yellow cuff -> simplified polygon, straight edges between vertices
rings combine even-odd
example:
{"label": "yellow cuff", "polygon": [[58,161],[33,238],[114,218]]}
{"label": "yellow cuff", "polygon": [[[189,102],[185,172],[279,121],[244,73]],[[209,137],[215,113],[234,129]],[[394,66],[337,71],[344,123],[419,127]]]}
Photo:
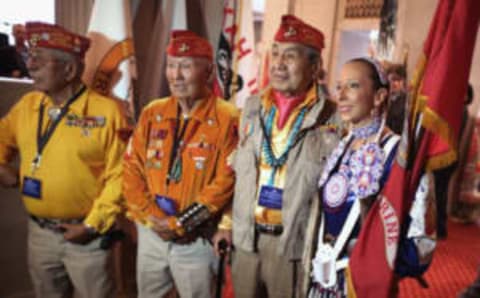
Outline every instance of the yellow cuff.
{"label": "yellow cuff", "polygon": [[232,230],[233,225],[233,221],[231,215],[232,214],[224,214],[223,213],[222,218],[218,225],[218,229],[228,230]]}
{"label": "yellow cuff", "polygon": [[88,226],[91,227],[97,231],[98,233],[103,234],[105,233],[114,225],[116,217],[115,216],[111,216],[104,218],[100,218],[99,214],[96,212],[91,212],[86,218],[83,223]]}
{"label": "yellow cuff", "polygon": [[100,220],[97,220],[94,216],[90,215],[83,221],[84,225],[95,230],[96,231],[101,234],[106,233],[109,228],[110,227],[106,227],[104,222]]}

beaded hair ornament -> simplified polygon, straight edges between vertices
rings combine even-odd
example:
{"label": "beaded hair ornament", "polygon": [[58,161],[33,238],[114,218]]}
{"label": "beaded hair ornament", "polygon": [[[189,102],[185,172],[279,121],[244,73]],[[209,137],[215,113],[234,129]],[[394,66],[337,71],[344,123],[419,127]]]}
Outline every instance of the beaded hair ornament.
{"label": "beaded hair ornament", "polygon": [[387,77],[386,72],[384,69],[384,68],[378,60],[370,57],[362,57],[357,59],[360,60],[364,61],[369,64],[372,65],[376,72],[376,74],[378,77],[383,88],[384,87],[388,86],[388,81]]}

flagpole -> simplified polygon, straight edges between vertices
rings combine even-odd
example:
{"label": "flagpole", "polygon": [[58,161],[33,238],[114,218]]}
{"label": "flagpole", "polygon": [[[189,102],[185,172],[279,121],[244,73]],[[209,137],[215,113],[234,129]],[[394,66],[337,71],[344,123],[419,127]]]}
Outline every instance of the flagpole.
{"label": "flagpole", "polygon": [[[232,45],[232,51],[233,55],[232,56],[233,64],[232,71],[233,69],[232,76],[232,82],[229,87],[230,87],[230,92],[231,96],[230,101],[236,104],[236,91],[231,89],[237,87],[238,73],[238,65],[239,63],[237,58],[238,52],[235,48],[239,41],[241,37],[239,33],[242,27],[242,17],[243,4],[242,6],[243,1],[234,0],[235,21],[234,22],[239,30],[235,30],[234,38],[234,42]],[[238,5],[238,10],[236,9]],[[251,1],[247,0],[245,1]]]}
{"label": "flagpole", "polygon": [[[232,72],[231,77],[232,75],[232,80],[229,84],[225,84],[224,87],[224,94],[226,99],[230,101],[231,100],[232,90],[233,83],[237,81],[237,78],[233,69],[234,57],[234,53],[235,41],[237,34],[238,30],[239,29],[235,30],[233,34],[230,34],[230,37],[228,41],[229,47],[230,47],[231,57],[230,65],[228,67],[232,67]],[[227,6],[229,2],[232,1],[234,14],[233,20],[233,24],[236,25],[237,21],[237,0],[225,0],[225,4],[226,2]]]}

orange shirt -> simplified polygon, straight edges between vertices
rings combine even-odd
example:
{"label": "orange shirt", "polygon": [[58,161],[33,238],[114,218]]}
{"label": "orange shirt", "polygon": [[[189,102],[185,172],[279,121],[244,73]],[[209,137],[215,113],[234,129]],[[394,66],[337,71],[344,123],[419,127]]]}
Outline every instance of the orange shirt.
{"label": "orange shirt", "polygon": [[172,97],[155,100],[146,107],[142,113],[132,139],[127,149],[124,160],[124,172],[123,191],[126,198],[129,211],[127,215],[139,222],[148,225],[148,216],[153,215],[160,218],[167,216],[165,212],[156,205],[155,196],[164,196],[174,201],[177,208],[177,213],[183,210],[194,202],[206,205],[211,212],[215,212],[223,208],[232,198],[234,182],[234,173],[228,164],[228,157],[236,147],[237,139],[238,111],[233,105],[212,95],[205,99],[192,111],[183,139],[184,143],[181,147],[182,173],[179,182],[170,181],[167,185],[167,176],[169,168],[170,156],[173,145],[178,108],[177,100]]}

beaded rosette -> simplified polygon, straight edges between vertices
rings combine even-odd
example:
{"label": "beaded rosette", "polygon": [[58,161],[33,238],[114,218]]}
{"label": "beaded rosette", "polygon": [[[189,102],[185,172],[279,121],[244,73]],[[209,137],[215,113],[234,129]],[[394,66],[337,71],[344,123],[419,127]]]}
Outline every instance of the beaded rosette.
{"label": "beaded rosette", "polygon": [[380,189],[380,182],[383,172],[384,153],[382,148],[376,143],[367,143],[353,153],[349,161],[351,176],[349,185],[350,189],[357,198],[364,198],[376,194]]}
{"label": "beaded rosette", "polygon": [[328,207],[332,208],[336,208],[342,205],[345,201],[347,199],[349,179],[342,171],[331,176],[327,183],[325,185],[323,189],[323,195],[324,201]]}
{"label": "beaded rosette", "polygon": [[[372,122],[368,125],[360,128],[353,129],[351,133],[342,139],[329,157],[323,171],[317,186],[323,189],[323,195],[324,201],[329,208],[336,208],[342,205],[346,200],[349,195],[359,198],[364,198],[373,195],[379,191],[380,187],[380,182],[383,172],[384,152],[377,142],[369,142],[363,145],[357,150],[353,150],[349,148],[352,140],[357,139],[365,139],[372,135],[377,134],[381,127],[381,122],[380,118],[374,118]],[[337,165],[339,166],[338,170],[332,173]]]}

